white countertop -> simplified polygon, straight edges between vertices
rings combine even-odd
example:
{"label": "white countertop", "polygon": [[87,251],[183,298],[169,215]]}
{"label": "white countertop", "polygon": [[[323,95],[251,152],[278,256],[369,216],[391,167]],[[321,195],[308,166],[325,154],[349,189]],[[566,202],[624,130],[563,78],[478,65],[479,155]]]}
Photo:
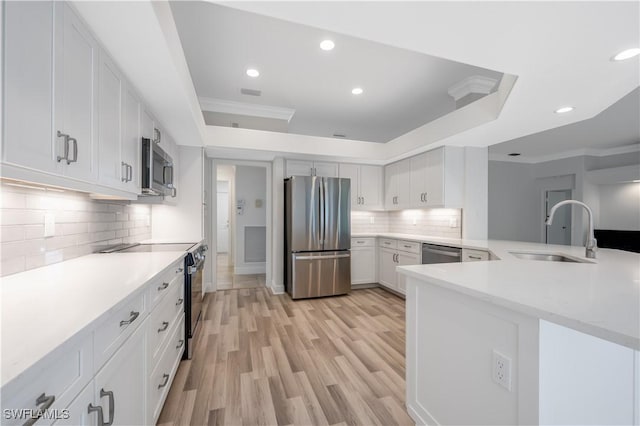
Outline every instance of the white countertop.
{"label": "white countertop", "polygon": [[185,252],[153,252],[149,253],[118,253],[89,255],[5,277],[0,280],[1,318],[1,386],[5,385],[66,341],[88,329],[127,297],[140,289],[156,275],[184,256]]}
{"label": "white countertop", "polygon": [[[406,266],[398,267],[400,273],[530,315],[635,349],[640,351],[640,254],[608,249],[598,249],[596,259],[585,259],[585,247],[550,245],[524,242],[491,240],[485,241],[439,238],[408,234],[370,233],[351,235],[355,237],[383,237],[477,249],[489,250],[501,260],[443,264]],[[511,251],[529,251],[566,254],[592,263],[575,263],[523,260],[514,256]]]}

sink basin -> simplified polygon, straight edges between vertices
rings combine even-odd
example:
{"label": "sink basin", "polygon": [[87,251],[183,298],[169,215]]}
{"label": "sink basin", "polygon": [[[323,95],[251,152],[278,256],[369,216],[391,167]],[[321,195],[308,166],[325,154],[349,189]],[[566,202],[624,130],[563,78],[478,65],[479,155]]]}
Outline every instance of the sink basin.
{"label": "sink basin", "polygon": [[570,257],[560,254],[541,253],[531,252],[509,252],[513,255],[521,259],[526,260],[549,261],[558,262],[581,263],[591,263],[583,260]]}

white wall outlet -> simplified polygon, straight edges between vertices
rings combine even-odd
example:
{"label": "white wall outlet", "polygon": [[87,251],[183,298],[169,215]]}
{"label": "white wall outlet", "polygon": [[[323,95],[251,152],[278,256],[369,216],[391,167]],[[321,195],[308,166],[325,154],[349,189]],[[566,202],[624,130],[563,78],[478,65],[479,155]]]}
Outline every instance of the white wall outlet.
{"label": "white wall outlet", "polygon": [[455,218],[450,218],[449,221],[449,227],[452,228],[456,228],[457,226],[457,219]]}
{"label": "white wall outlet", "polygon": [[492,358],[492,378],[494,382],[495,382],[509,391],[511,391],[511,359],[500,353],[494,350]]}
{"label": "white wall outlet", "polygon": [[44,218],[44,237],[53,237],[55,234],[55,217],[54,213],[50,212],[46,212]]}

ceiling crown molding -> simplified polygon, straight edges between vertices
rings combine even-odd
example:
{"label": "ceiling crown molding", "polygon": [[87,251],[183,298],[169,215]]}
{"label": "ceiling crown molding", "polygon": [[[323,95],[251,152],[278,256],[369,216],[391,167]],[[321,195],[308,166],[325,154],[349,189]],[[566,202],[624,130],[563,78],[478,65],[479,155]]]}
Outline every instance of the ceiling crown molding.
{"label": "ceiling crown molding", "polygon": [[448,94],[453,97],[456,101],[472,93],[489,94],[496,85],[497,81],[498,80],[478,75],[468,77],[452,86],[448,90]]}
{"label": "ceiling crown molding", "polygon": [[238,102],[213,98],[199,97],[199,102],[202,110],[205,111],[231,114],[249,116],[290,121],[296,111],[293,109],[248,103]]}

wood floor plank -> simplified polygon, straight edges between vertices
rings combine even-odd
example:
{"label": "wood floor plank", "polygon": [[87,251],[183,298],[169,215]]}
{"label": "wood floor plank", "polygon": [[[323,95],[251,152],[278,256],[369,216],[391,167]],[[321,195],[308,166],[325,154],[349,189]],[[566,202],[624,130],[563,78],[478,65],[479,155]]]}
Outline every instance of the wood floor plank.
{"label": "wood floor plank", "polygon": [[405,305],[402,299],[379,288],[356,290],[345,296],[294,301],[287,295],[274,295],[265,287],[259,288],[226,290],[206,295],[203,305],[203,315],[194,347],[194,359],[181,362],[158,422],[162,425],[323,425],[409,425],[414,424],[405,409]]}

